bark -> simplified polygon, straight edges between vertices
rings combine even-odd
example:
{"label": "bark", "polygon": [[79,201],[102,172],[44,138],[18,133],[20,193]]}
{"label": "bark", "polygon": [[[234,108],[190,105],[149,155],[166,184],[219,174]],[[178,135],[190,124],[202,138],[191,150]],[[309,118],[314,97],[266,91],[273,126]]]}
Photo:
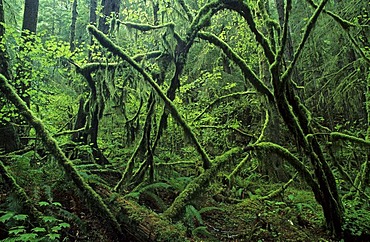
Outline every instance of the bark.
{"label": "bark", "polygon": [[[10,76],[8,66],[8,58],[7,53],[5,48],[0,48],[0,73],[4,75],[6,78],[10,78]],[[3,0],[0,0],[0,40],[2,41],[4,37],[5,33],[5,26],[2,24],[5,24],[4,10],[3,7]]]}
{"label": "bark", "polygon": [[[79,107],[76,120],[74,126],[74,130],[77,130],[82,128],[85,127],[87,119],[86,118],[85,104],[85,102],[83,98],[81,98],[79,102]],[[75,142],[80,142],[87,143],[87,140],[86,131],[82,131],[84,132],[78,132],[73,134],[72,137],[72,141]]]}
{"label": "bark", "polygon": [[342,228],[344,220],[343,207],[337,189],[335,178],[324,156],[320,146],[315,137],[308,139],[309,135],[313,133],[310,123],[311,118],[310,114],[298,97],[295,95],[292,84],[290,81],[293,69],[317,20],[328,0],[323,0],[317,8],[315,12],[308,22],[304,34],[292,60],[286,71],[280,77],[282,59],[287,37],[287,27],[291,5],[291,1],[288,0],[285,15],[285,19],[282,43],[277,55],[276,60],[271,67],[272,80],[274,87],[274,92],[278,109],[285,123],[296,139],[306,155],[311,161],[317,181],[319,186],[319,190],[313,190],[317,200],[322,206],[328,229],[337,237],[342,237]]}
{"label": "bark", "polygon": [[108,34],[108,32],[113,32],[115,27],[115,20],[118,19],[120,6],[120,0],[102,0],[101,4],[102,10],[102,14],[100,18],[99,19],[99,30],[103,32],[104,34]]}
{"label": "bark", "polygon": [[73,1],[72,10],[72,16],[70,28],[70,50],[72,53],[75,49],[75,40],[76,28],[77,16],[78,18],[77,5],[78,4],[77,0],[75,0]]}
{"label": "bark", "polygon": [[32,33],[36,33],[37,22],[38,16],[39,0],[26,0],[25,3],[25,7],[24,11],[23,20],[22,30],[25,31],[22,33],[26,34],[25,30],[27,30]]}
{"label": "bark", "polygon": [[[89,23],[92,25],[96,26],[97,24],[97,16],[96,12],[97,6],[97,0],[90,0],[90,4]],[[88,59],[90,63],[92,60],[92,51],[89,47],[88,55]],[[93,46],[93,38],[91,35],[90,40],[90,46]]]}

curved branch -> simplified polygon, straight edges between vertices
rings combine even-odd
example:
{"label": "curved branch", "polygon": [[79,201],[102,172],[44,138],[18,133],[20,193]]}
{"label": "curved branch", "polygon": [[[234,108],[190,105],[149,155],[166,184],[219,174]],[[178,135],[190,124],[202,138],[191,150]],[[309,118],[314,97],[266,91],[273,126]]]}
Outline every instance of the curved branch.
{"label": "curved branch", "polygon": [[331,134],[330,132],[330,137],[331,137],[333,141],[343,140],[347,140],[352,142],[355,143],[362,145],[366,147],[370,147],[370,141],[363,139],[350,135],[338,132],[332,132]]}
{"label": "curved branch", "polygon": [[222,49],[225,54],[232,60],[237,64],[242,71],[245,78],[251,82],[251,83],[256,89],[258,91],[267,97],[270,102],[271,103],[275,103],[274,97],[272,93],[268,88],[257,76],[249,67],[243,58],[240,57],[237,53],[233,51],[231,47],[225,42],[212,33],[201,32],[197,34],[199,38],[206,40]]}
{"label": "curved branch", "polygon": [[212,101],[207,107],[203,109],[203,110],[198,116],[193,119],[192,123],[196,121],[209,109],[213,106],[218,103],[224,99],[232,97],[242,96],[250,94],[256,94],[255,92],[247,91],[243,92],[239,92],[233,93],[227,95],[221,96]]}
{"label": "curved branch", "polygon": [[[323,12],[330,16],[339,24],[340,24],[343,29],[347,30],[352,27],[356,27],[356,25],[344,19],[330,11],[324,9]],[[306,0],[312,7],[317,9],[318,7],[317,3],[316,5],[312,0]]]}
{"label": "curved branch", "polygon": [[257,137],[252,134],[249,134],[242,130],[238,128],[235,128],[231,126],[223,126],[207,125],[201,125],[197,127],[202,128],[216,129],[221,130],[232,130],[238,133],[243,136],[257,140]]}
{"label": "curved branch", "polygon": [[283,75],[282,78],[283,83],[287,81],[290,77],[292,73],[298,59],[304,47],[306,42],[316,23],[328,0],[322,0],[322,1],[312,16],[309,20],[306,26],[306,29],[303,36],[301,41],[295,53],[292,61]]}
{"label": "curved branch", "polygon": [[161,25],[153,25],[138,23],[131,22],[125,21],[121,21],[119,22],[130,28],[136,29],[140,31],[145,32],[149,31],[163,28],[168,27],[173,29],[174,27],[174,23],[168,23]]}
{"label": "curved branch", "polygon": [[245,150],[261,150],[265,151],[272,152],[278,155],[282,158],[289,162],[289,164],[293,166],[297,171],[300,175],[311,187],[314,192],[320,191],[319,187],[317,183],[304,164],[295,156],[288,150],[285,148],[277,144],[270,142],[259,142],[261,143],[251,145],[246,147]]}
{"label": "curved branch", "polygon": [[256,24],[254,20],[252,15],[251,10],[248,5],[248,4],[243,1],[237,0],[222,0],[224,3],[226,8],[233,10],[237,12],[246,20],[249,27],[255,36],[256,40],[262,47],[264,51],[265,55],[268,60],[268,61],[271,65],[275,60],[275,55],[271,47],[267,38],[265,38],[263,34],[257,29]]}

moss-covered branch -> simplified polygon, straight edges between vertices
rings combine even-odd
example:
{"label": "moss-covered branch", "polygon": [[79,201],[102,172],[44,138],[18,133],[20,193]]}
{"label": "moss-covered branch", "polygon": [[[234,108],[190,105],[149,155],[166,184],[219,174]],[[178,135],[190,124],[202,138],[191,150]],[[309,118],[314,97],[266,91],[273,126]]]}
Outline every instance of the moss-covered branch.
{"label": "moss-covered branch", "polygon": [[258,30],[252,14],[251,10],[246,2],[238,0],[223,0],[224,3],[226,8],[233,10],[239,13],[246,21],[250,29],[255,36],[257,42],[260,44],[264,51],[264,53],[269,63],[272,64],[275,60],[275,54],[274,54],[267,38],[265,38],[263,34]]}
{"label": "moss-covered branch", "polygon": [[203,129],[207,128],[210,129],[227,130],[232,130],[236,132],[245,137],[251,138],[252,139],[257,140],[257,137],[252,134],[250,134],[238,128],[237,128],[230,126],[225,126],[207,125],[201,125],[197,127],[199,128],[203,128]]}
{"label": "moss-covered branch", "polygon": [[120,57],[127,62],[143,76],[145,81],[154,89],[159,96],[164,102],[166,106],[174,118],[179,124],[183,129],[185,133],[192,141],[202,158],[204,168],[209,168],[211,165],[211,161],[203,148],[198,141],[195,135],[189,126],[180,114],[175,106],[171,100],[166,96],[158,85],[148,73],[135,61],[130,57],[119,47],[115,44],[109,39],[100,31],[96,29],[96,27],[90,25],[87,30],[96,37],[95,38],[100,42],[100,44],[106,48],[114,54]]}
{"label": "moss-covered branch", "polygon": [[[341,25],[343,29],[347,30],[351,28],[352,27],[356,27],[356,25],[344,19],[330,11],[324,9],[323,12],[328,15],[332,17],[337,23]],[[318,7],[318,5],[313,2],[315,1],[311,0],[306,0],[313,8],[317,9]]]}
{"label": "moss-covered branch", "polygon": [[0,89],[6,98],[13,103],[28,123],[34,127],[38,135],[41,139],[45,147],[55,158],[64,169],[67,175],[70,176],[75,184],[86,196],[89,206],[93,213],[98,213],[109,225],[118,236],[124,236],[124,235],[120,226],[116,219],[98,194],[85,182],[73,165],[73,163],[68,159],[60,148],[55,140],[46,129],[41,120],[37,118],[27,106],[25,102],[17,95],[14,89],[8,82],[4,76],[0,74]]}
{"label": "moss-covered branch", "polygon": [[223,100],[229,98],[235,98],[241,96],[252,94],[256,94],[255,92],[247,91],[243,92],[238,92],[229,94],[222,96],[219,97],[214,100],[205,108],[203,110],[198,116],[194,118],[192,122],[194,122],[198,120],[206,111],[215,105],[219,103]]}
{"label": "moss-covered branch", "polygon": [[235,51],[233,51],[231,47],[225,42],[212,33],[200,32],[199,34],[198,32],[198,37],[208,41],[222,49],[225,54],[238,65],[240,69],[241,69],[246,80],[249,80],[251,84],[255,87],[257,91],[266,96],[270,102],[270,103],[274,103],[274,97],[272,93],[268,88],[257,76],[247,64],[244,59],[239,56]]}
{"label": "moss-covered branch", "polygon": [[188,5],[186,4],[184,0],[178,0],[178,2],[185,12],[187,16],[189,21],[192,22],[194,17],[193,16],[190,10]]}
{"label": "moss-covered branch", "polygon": [[295,156],[288,150],[285,148],[277,144],[269,142],[260,142],[260,143],[252,145],[246,147],[245,150],[261,150],[269,152],[272,152],[278,155],[285,160],[289,162],[290,165],[294,167],[302,178],[306,181],[308,185],[310,185],[313,190],[314,191],[318,191],[320,190],[318,185],[304,164]]}
{"label": "moss-covered branch", "polygon": [[331,134],[330,132],[330,136],[332,140],[332,141],[345,140],[362,145],[366,147],[370,147],[370,141],[363,139],[350,135],[338,132],[332,132]]}
{"label": "moss-covered branch", "polygon": [[264,137],[265,131],[268,125],[269,121],[269,112],[267,109],[265,112],[265,119],[261,132],[260,136],[258,138],[255,143],[256,144],[260,142],[261,142]]}
{"label": "moss-covered branch", "polygon": [[[4,164],[0,158],[0,176],[7,186],[9,186],[11,190],[17,197],[21,203],[23,207],[27,210],[27,212],[31,213],[31,217],[35,219],[39,219],[43,214],[34,207],[34,205],[22,187],[20,187],[11,173]],[[42,221],[37,221],[40,222]]]}
{"label": "moss-covered branch", "polygon": [[295,53],[292,61],[283,75],[282,78],[283,83],[290,79],[291,75],[299,57],[304,47],[306,42],[316,23],[328,0],[322,0],[322,1],[312,16],[309,20],[307,24],[301,41]]}
{"label": "moss-covered branch", "polygon": [[241,152],[242,148],[234,148],[215,158],[213,166],[197,177],[189,183],[186,187],[179,195],[167,210],[163,214],[164,217],[170,219],[175,219],[180,215],[184,208],[191,199],[203,189],[204,189],[212,178],[216,177],[217,172],[221,170],[223,166],[239,153]]}
{"label": "moss-covered branch", "polygon": [[[80,67],[80,66],[75,63],[71,61],[70,61],[78,70],[81,73],[91,73],[100,70],[107,70],[105,69],[111,70],[115,70],[116,68],[121,66],[124,67],[123,63],[104,63],[96,62],[88,63]],[[153,51],[146,53],[138,54],[133,57],[134,60],[138,62],[142,61],[144,59],[149,59],[156,58],[162,55],[162,51]]]}
{"label": "moss-covered branch", "polygon": [[174,23],[168,23],[161,25],[153,25],[138,23],[123,21],[119,22],[122,24],[123,24],[129,28],[136,29],[140,31],[145,32],[158,29],[164,28],[168,27],[173,29],[174,27]]}
{"label": "moss-covered branch", "polygon": [[289,21],[290,12],[292,7],[292,2],[291,0],[287,0],[287,2],[285,10],[285,16],[284,20],[285,20],[283,28],[283,32],[280,49],[278,51],[276,55],[276,57],[275,64],[280,65],[281,61],[282,61],[283,57],[284,50],[287,44],[288,39]]}
{"label": "moss-covered branch", "polygon": [[265,196],[257,198],[260,200],[269,200],[273,198],[278,196],[286,190],[288,186],[292,183],[297,176],[298,174],[298,172],[296,172],[294,176],[287,182],[278,189]]}

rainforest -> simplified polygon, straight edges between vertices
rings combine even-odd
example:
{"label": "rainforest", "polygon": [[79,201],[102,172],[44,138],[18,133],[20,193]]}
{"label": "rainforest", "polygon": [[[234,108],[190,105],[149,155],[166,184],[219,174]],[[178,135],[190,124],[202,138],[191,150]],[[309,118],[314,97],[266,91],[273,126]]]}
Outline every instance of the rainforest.
{"label": "rainforest", "polygon": [[0,241],[180,241],[370,241],[370,1],[359,0],[0,0]]}

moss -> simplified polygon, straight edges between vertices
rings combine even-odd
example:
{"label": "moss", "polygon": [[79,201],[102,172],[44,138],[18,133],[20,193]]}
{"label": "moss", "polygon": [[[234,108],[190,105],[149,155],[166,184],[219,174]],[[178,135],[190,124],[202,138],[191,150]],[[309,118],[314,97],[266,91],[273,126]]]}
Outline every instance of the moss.
{"label": "moss", "polygon": [[244,76],[246,80],[249,80],[254,87],[258,91],[267,97],[270,102],[270,103],[274,103],[275,101],[274,97],[272,93],[268,88],[257,76],[247,64],[244,59],[243,59],[225,42],[212,33],[200,32],[197,36],[205,40],[206,40],[222,49],[226,56],[236,63],[242,71]]}
{"label": "moss", "polygon": [[179,195],[167,210],[163,214],[164,218],[173,219],[179,216],[179,215],[190,200],[203,189],[212,178],[216,177],[216,173],[221,170],[225,163],[230,160],[230,159],[241,151],[241,148],[234,148],[217,157],[214,162],[214,165],[189,183],[186,187]]}
{"label": "moss", "polygon": [[4,76],[0,74],[0,89],[4,94],[5,97],[14,104],[26,121],[35,128],[37,134],[41,139],[45,147],[55,158],[64,169],[67,175],[70,176],[75,184],[82,192],[86,196],[89,203],[89,207],[94,213],[98,213],[114,230],[118,236],[124,236],[120,226],[116,219],[101,198],[84,180],[79,174],[73,165],[73,163],[68,159],[60,148],[55,140],[46,129],[41,120],[37,118],[27,106],[25,102],[18,96],[12,86],[11,87]]}
{"label": "moss", "polygon": [[149,31],[163,28],[168,27],[172,29],[174,28],[174,23],[168,23],[161,25],[151,25],[139,23],[130,22],[124,21],[126,22],[120,22],[125,25],[129,28],[137,29],[138,30],[145,32]]}
{"label": "moss", "polygon": [[347,140],[364,146],[370,146],[370,141],[355,137],[355,136],[350,135],[338,132],[332,132],[330,135],[333,141],[343,140]]}
{"label": "moss", "polygon": [[306,182],[311,186],[313,190],[317,191],[319,190],[319,186],[318,185],[304,164],[295,156],[287,149],[277,144],[269,142],[263,142],[249,146],[245,149],[258,150],[262,150],[275,153],[287,161],[296,169],[301,177],[303,177]]}
{"label": "moss", "polygon": [[185,133],[190,139],[192,141],[198,152],[201,155],[204,167],[208,169],[211,165],[211,161],[207,154],[203,148],[198,141],[194,133],[179,112],[173,103],[164,93],[159,86],[149,74],[135,61],[124,52],[121,48],[116,45],[109,39],[100,31],[96,29],[97,28],[89,24],[88,31],[93,34],[98,41],[106,48],[114,54],[120,57],[127,62],[143,76],[145,81],[152,87],[164,102],[166,106],[169,110],[174,118],[179,124],[183,129]]}

